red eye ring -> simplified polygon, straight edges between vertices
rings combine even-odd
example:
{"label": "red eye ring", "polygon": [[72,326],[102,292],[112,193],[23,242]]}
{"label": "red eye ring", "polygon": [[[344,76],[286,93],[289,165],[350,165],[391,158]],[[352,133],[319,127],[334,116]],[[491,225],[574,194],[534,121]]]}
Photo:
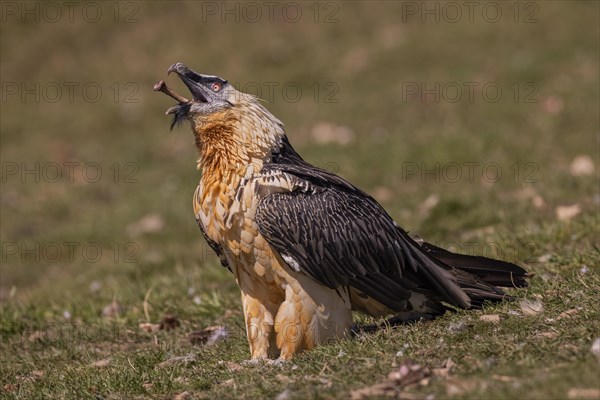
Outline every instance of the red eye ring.
{"label": "red eye ring", "polygon": [[222,85],[216,82],[215,82],[211,85],[211,89],[215,92],[219,92],[220,91],[222,87],[220,86]]}

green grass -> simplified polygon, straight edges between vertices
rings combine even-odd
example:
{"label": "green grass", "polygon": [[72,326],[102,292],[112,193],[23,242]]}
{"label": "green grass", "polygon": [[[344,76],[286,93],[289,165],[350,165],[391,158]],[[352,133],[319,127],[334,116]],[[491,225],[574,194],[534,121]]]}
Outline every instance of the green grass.
{"label": "green grass", "polygon": [[[201,3],[138,3],[137,23],[114,23],[107,5],[102,20],[93,25],[77,17],[74,22],[37,23],[10,16],[0,26],[2,83],[96,82],[104,92],[98,103],[86,102],[78,91],[72,103],[64,96],[57,103],[14,95],[2,100],[0,124],[2,166],[0,300],[0,398],[171,398],[187,390],[193,398],[273,398],[286,390],[290,398],[348,398],[353,390],[379,383],[407,358],[435,370],[449,358],[456,364],[448,376],[433,375],[427,384],[403,388],[400,398],[567,398],[571,389],[600,389],[600,364],[589,349],[600,333],[600,254],[598,164],[599,103],[598,2],[538,2],[537,24],[514,23],[508,16],[497,23],[462,20],[458,23],[404,21],[401,2],[339,3],[338,23],[314,23],[306,2],[301,22],[222,23],[213,17],[202,23]],[[436,320],[364,333],[302,354],[284,367],[239,364],[249,358],[237,286],[203,241],[192,215],[191,198],[199,177],[195,167],[196,152],[187,126],[168,133],[167,98],[152,92],[152,84],[166,77],[166,67],[177,61],[239,83],[297,83],[304,90],[299,102],[290,102],[278,91],[267,107],[285,123],[290,140],[307,160],[331,169],[378,197],[399,224],[435,243],[469,253],[493,255],[516,262],[535,273],[527,290],[513,291],[515,297],[541,301],[543,312],[524,316],[519,302],[489,305],[480,311],[450,313]],[[498,83],[506,94],[496,103],[482,100],[450,102],[402,96],[407,84],[464,82]],[[72,181],[65,176],[57,182],[5,174],[7,166],[61,165],[72,160],[80,163]],[[350,128],[355,138],[348,144],[318,144],[310,131],[320,120]],[[191,345],[188,333],[213,325],[226,325],[230,337],[214,346]],[[171,331],[143,332],[139,323],[159,323],[165,315],[175,315],[182,325]],[[592,175],[574,176],[569,168],[575,156],[589,155],[596,165]],[[97,162],[103,174],[96,183],[82,177],[81,165]],[[556,207],[578,204],[582,211],[569,221],[557,220]],[[135,232],[138,222],[147,215],[156,215],[163,223],[145,232]],[[322,102],[327,82],[336,83],[335,103]],[[127,82],[135,82],[137,103],[124,103]],[[535,103],[523,103],[525,83],[535,84]],[[497,325],[478,319],[486,313],[501,316]],[[103,308],[118,303],[118,314],[104,317]],[[502,172],[498,179],[482,169],[492,164]],[[452,180],[450,165],[462,166],[460,179]],[[420,176],[422,168],[433,169],[439,163],[437,174]],[[438,202],[428,209],[422,204],[434,194]],[[314,82],[320,83],[319,102],[314,100]],[[519,82],[519,102],[509,89]],[[81,252],[101,248],[101,258]],[[472,180],[467,175],[467,164],[476,165]],[[120,91],[116,103],[111,89],[116,82]],[[180,83],[169,77],[169,84],[184,92]],[[167,360],[188,355],[188,362]],[[377,322],[357,315],[361,323]],[[108,358],[106,366],[92,365]]]}

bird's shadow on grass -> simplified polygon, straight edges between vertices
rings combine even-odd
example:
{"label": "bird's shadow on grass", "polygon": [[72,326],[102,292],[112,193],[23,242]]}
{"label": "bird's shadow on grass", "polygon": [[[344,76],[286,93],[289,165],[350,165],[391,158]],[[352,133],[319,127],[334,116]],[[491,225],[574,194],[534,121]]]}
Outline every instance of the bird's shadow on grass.
{"label": "bird's shadow on grass", "polygon": [[407,325],[415,323],[434,320],[437,316],[433,314],[411,313],[405,313],[405,315],[389,317],[384,320],[384,321],[373,324],[354,324],[351,329],[351,335],[355,336],[366,333],[374,333],[380,330],[392,327]]}

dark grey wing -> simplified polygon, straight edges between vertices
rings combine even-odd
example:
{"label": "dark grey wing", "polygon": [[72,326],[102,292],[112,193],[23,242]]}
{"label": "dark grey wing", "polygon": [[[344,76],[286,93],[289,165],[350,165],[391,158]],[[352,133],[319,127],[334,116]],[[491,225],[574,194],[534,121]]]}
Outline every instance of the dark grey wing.
{"label": "dark grey wing", "polygon": [[[262,199],[258,206],[256,219],[260,232],[290,267],[308,275],[327,287],[351,286],[394,310],[402,310],[414,290],[433,290],[442,299],[463,307],[469,307],[469,299],[460,288],[451,274],[419,250],[419,246],[396,224],[376,201],[360,192],[351,190],[352,186],[347,184],[341,187],[333,182],[328,186],[308,184],[308,190],[271,194]],[[289,170],[289,166],[284,167],[280,165],[274,170]],[[312,169],[308,175],[320,172]]]}
{"label": "dark grey wing", "polygon": [[333,173],[314,167],[299,156],[284,135],[281,147],[261,171],[266,174],[286,174],[298,180],[297,189],[290,193],[278,193],[265,196],[257,209],[257,220],[261,233],[289,266],[332,288],[349,285],[395,310],[401,311],[411,291],[419,291],[435,301],[444,301],[463,308],[478,307],[486,300],[498,301],[509,297],[491,284],[525,286],[526,270],[515,265],[488,259],[458,255],[431,246],[409,236],[372,197]]}

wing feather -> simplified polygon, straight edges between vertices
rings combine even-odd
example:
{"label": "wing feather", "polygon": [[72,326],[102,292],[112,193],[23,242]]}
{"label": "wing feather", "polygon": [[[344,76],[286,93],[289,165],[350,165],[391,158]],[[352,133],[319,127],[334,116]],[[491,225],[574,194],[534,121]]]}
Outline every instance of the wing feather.
{"label": "wing feather", "polygon": [[273,175],[279,174],[279,181],[295,182],[295,188],[289,192],[259,188],[257,192],[262,195],[257,210],[256,220],[260,232],[277,252],[290,256],[298,262],[300,270],[322,284],[335,289],[348,285],[355,288],[394,310],[402,311],[414,289],[461,307],[468,308],[471,302],[466,294],[460,287],[455,276],[449,272],[450,267],[422,252],[420,246],[401,228],[393,220],[374,199],[339,176],[306,163],[292,148],[285,136],[280,153],[275,153],[271,162],[264,165],[261,173]]}
{"label": "wing feather", "polygon": [[413,290],[423,287],[423,282],[416,279],[414,274],[403,278],[403,269],[407,266],[412,270],[417,270],[412,252],[408,249],[392,219],[370,198],[333,187],[313,192],[274,193],[263,198],[259,203],[256,220],[261,234],[279,253],[295,259],[302,273],[333,289],[348,285],[355,287],[391,308],[403,306]]}

